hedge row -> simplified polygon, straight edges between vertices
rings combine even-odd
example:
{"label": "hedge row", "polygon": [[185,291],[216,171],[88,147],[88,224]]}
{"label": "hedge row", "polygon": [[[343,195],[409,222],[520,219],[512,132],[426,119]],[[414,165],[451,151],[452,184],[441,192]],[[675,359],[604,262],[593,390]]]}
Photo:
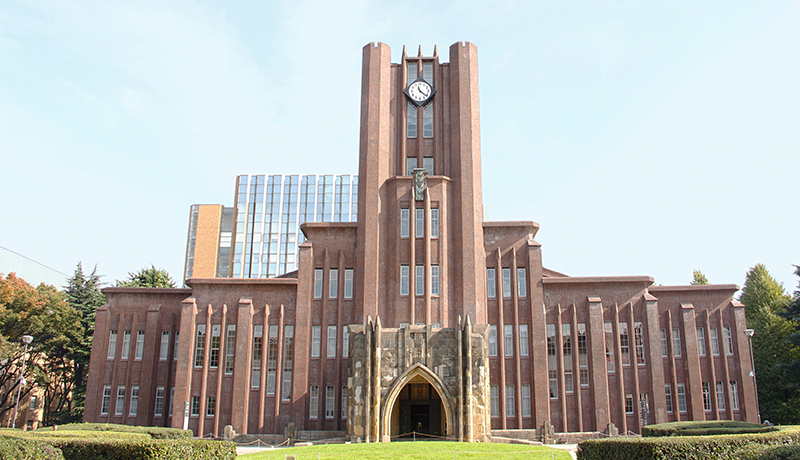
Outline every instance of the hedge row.
{"label": "hedge row", "polygon": [[[146,434],[155,439],[192,439],[192,432],[188,430],[184,430],[176,428],[158,427],[136,426],[102,423],[80,423],[57,426],[60,431],[88,431],[111,432],[138,433]],[[52,427],[44,427],[34,431],[37,433],[46,432],[57,433],[58,431],[53,431]]]}
{"label": "hedge row", "polygon": [[692,421],[672,422],[659,424],[649,425],[642,428],[642,437],[649,437],[672,436],[689,436],[708,435],[731,434],[758,433],[773,431],[778,429],[774,427],[766,427],[759,424],[740,421],[720,420],[722,421]]}
{"label": "hedge row", "polygon": [[2,436],[0,440],[0,460],[85,460],[101,458],[111,460],[146,460],[151,459],[170,460],[236,459],[235,443],[198,440],[153,440],[139,437],[108,439],[84,437],[40,436],[33,438],[25,438]]}
{"label": "hedge row", "polygon": [[790,446],[754,447],[748,447],[739,452],[738,455],[741,460],[800,460],[800,446],[796,445]]}
{"label": "hedge row", "polygon": [[583,441],[579,444],[578,455],[579,460],[633,460],[637,459],[652,460],[663,460],[675,458],[694,460],[711,458],[720,459],[738,459],[737,453],[743,448],[760,445],[764,446],[800,444],[800,429],[794,428],[770,433],[692,437],[683,437],[679,436],[656,438],[613,438]]}
{"label": "hedge row", "polygon": [[64,456],[60,450],[48,444],[34,440],[17,438],[13,437],[3,436],[0,439],[0,459],[7,460],[26,460],[30,459],[53,460],[63,460]]}

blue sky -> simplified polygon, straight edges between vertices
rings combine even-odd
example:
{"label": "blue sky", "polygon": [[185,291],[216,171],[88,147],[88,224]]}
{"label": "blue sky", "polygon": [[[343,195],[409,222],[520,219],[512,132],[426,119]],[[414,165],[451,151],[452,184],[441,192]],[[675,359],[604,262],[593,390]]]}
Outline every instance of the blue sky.
{"label": "blue sky", "polygon": [[800,59],[800,1],[697,2],[357,1],[225,2],[9,1],[0,4],[0,245],[68,274],[78,261],[97,267],[108,283],[149,264],[167,269],[177,280],[182,276],[190,204],[199,203],[232,204],[236,174],[315,173],[357,173],[361,47],[374,40],[389,44],[398,63],[403,44],[428,56],[436,44],[445,62],[450,44],[465,39],[479,46],[483,195],[488,220],[532,220],[539,223],[544,265],[574,276],[650,275],[660,284],[688,284],[693,269],[701,269],[712,282],[742,284],[746,270],[760,261],[791,292],[798,287],[792,264],[800,264],[796,188],[800,159]]}

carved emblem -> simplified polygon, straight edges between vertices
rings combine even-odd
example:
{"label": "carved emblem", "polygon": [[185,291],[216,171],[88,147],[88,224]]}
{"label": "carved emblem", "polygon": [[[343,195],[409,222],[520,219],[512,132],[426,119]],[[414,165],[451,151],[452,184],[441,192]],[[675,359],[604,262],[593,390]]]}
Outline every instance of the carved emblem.
{"label": "carved emblem", "polygon": [[414,197],[415,201],[424,201],[427,187],[427,177],[428,171],[423,168],[415,168],[414,171]]}

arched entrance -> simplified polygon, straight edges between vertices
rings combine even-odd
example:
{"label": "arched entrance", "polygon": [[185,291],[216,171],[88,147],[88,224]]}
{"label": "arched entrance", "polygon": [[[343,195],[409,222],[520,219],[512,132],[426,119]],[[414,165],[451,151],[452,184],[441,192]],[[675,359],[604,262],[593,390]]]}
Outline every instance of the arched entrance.
{"label": "arched entrance", "polygon": [[416,436],[417,439],[437,439],[453,435],[453,421],[454,407],[449,393],[437,376],[421,364],[416,364],[396,381],[385,402],[382,424],[382,438],[384,442],[394,439]]}

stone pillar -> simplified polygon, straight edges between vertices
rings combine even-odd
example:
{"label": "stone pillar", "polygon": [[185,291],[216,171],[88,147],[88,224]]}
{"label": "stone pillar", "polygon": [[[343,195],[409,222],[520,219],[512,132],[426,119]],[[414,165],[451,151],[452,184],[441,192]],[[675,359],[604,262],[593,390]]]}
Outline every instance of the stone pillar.
{"label": "stone pillar", "polygon": [[175,394],[174,392],[172,427],[177,428],[188,427],[189,416],[188,411],[188,405],[191,399],[192,373],[194,361],[192,354],[195,347],[195,320],[197,313],[197,307],[194,298],[186,298],[182,303],[180,326],[180,335],[181,339],[179,343],[177,365],[175,379]]}
{"label": "stone pillar", "polygon": [[[654,423],[658,424],[667,422],[667,416],[665,399],[664,374],[664,359],[661,352],[660,327],[657,298],[646,292],[644,296],[645,302],[645,313],[646,327],[649,356],[648,355],[649,363],[648,367],[650,375],[652,397],[650,403],[654,417]],[[673,396],[675,391],[673,388]]]}
{"label": "stone pillar", "polygon": [[231,425],[236,432],[242,434],[249,434],[248,420],[250,387],[253,334],[252,320],[253,316],[253,305],[251,299],[241,297],[237,306],[237,324],[236,347],[234,362],[233,388],[246,388],[248,391],[234,391],[232,400]]}
{"label": "stone pillar", "polygon": [[605,427],[610,423],[608,378],[606,366],[604,321],[601,300],[599,296],[588,296],[589,310],[589,339],[591,344],[590,351],[591,356],[590,360],[592,381],[592,390],[595,413],[595,431]]}

